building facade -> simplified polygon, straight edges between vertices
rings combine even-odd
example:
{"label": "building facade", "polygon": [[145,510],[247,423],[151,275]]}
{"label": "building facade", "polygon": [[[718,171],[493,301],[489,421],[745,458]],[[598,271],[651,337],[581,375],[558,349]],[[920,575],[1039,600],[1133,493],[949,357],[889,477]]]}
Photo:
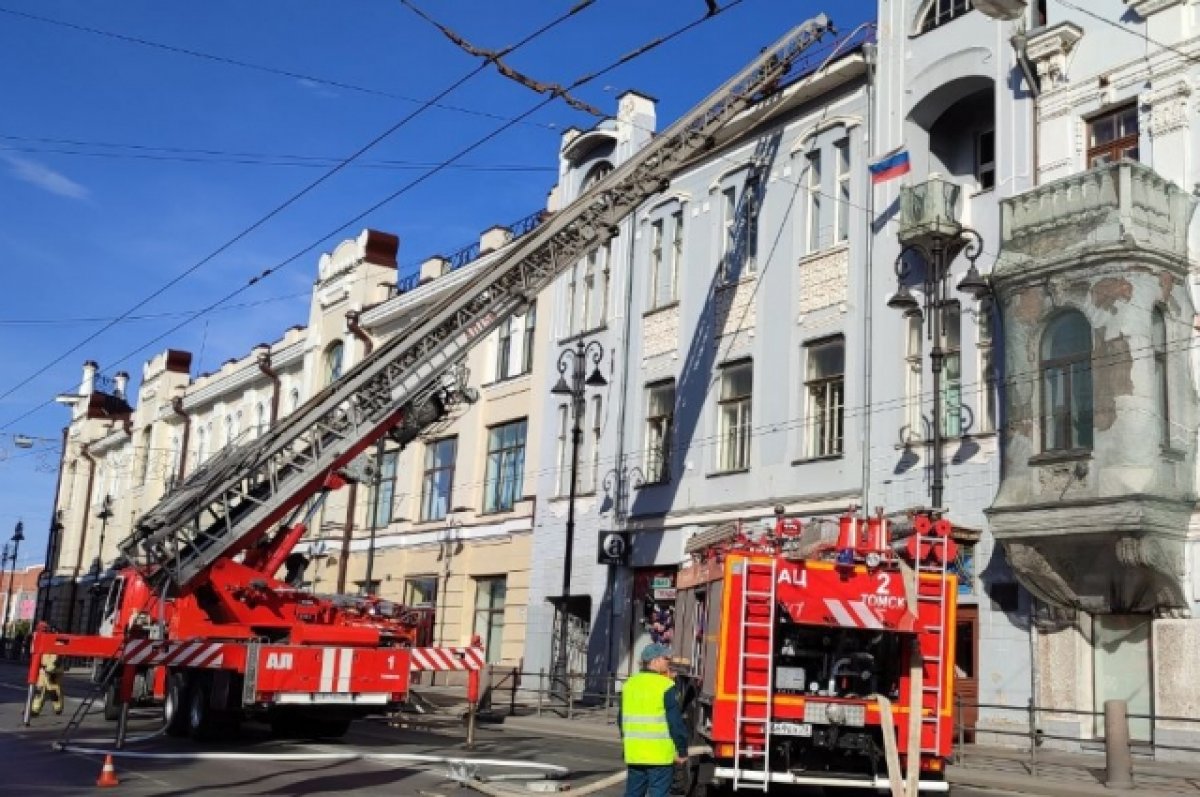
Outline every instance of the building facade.
{"label": "building facade", "polygon": [[[126,399],[128,376],[109,381],[97,376],[97,364],[86,363],[80,390],[59,400],[72,407],[56,500],[51,583],[42,614],[58,628],[94,632],[118,555],[118,543],[128,535],[137,518],[223,447],[255,438],[333,382],[387,338],[401,333],[434,302],[495,260],[497,251],[538,224],[540,213],[516,225],[488,230],[477,243],[448,258],[429,258],[412,278],[397,282],[397,237],[369,229],[320,257],[306,323],[223,364],[217,371],[191,378],[191,354],[170,349],[146,363],[136,395]],[[526,394],[539,361],[535,304],[473,351],[463,367],[482,387],[470,412],[451,415],[402,449],[389,440],[371,452],[363,480],[331,492],[312,519],[299,549],[308,559],[303,585],[318,593],[366,593],[434,610],[431,643],[459,645],[478,637],[493,664],[518,664],[523,650],[533,508],[525,474],[537,471],[536,451],[526,457],[527,438],[538,434],[540,419],[528,411]]]}

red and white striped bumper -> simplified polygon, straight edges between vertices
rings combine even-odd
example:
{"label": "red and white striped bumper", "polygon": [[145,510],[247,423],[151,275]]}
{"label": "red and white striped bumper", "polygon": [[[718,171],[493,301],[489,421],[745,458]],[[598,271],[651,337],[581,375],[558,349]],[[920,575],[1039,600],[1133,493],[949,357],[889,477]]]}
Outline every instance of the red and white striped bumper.
{"label": "red and white striped bumper", "polygon": [[484,649],[479,647],[427,647],[408,649],[412,659],[411,671],[481,671],[486,665]]}

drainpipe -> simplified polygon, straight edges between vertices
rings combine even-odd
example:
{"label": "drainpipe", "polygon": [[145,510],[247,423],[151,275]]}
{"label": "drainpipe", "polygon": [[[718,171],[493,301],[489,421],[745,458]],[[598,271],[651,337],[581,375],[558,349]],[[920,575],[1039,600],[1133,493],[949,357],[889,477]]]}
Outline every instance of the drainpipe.
{"label": "drainpipe", "polygon": [[[873,271],[875,207],[875,188],[868,180],[866,231],[864,246],[867,267],[864,271],[863,300],[863,328],[864,340],[861,349],[864,353],[863,370],[863,406],[871,407],[873,398],[873,326]],[[864,149],[868,154],[872,151],[875,139],[875,118],[874,109],[878,50],[876,44],[867,44],[864,49],[867,70],[866,91],[867,119]],[[862,509],[865,516],[870,514],[872,419],[870,412],[863,417],[862,446]]]}
{"label": "drainpipe", "polygon": [[190,441],[191,418],[184,408],[182,397],[174,397],[171,401],[172,410],[177,415],[183,418],[183,433],[181,442],[176,483],[182,483],[185,477],[188,452]]}
{"label": "drainpipe", "polygon": [[83,443],[81,449],[81,455],[87,460],[89,468],[87,484],[85,490],[83,519],[76,562],[73,572],[68,607],[68,612],[65,631],[72,634],[80,570],[82,564],[90,519],[96,462],[89,450],[90,443]]}
{"label": "drainpipe", "polygon": [[[347,511],[344,525],[341,556],[339,560],[338,579],[338,593],[345,593],[347,569],[354,527],[354,517],[357,495],[357,482],[351,482],[348,489],[347,502]],[[373,343],[370,338],[360,325],[361,310],[349,310],[345,315],[348,331],[364,345],[363,358],[369,357],[373,350]],[[382,437],[379,448],[382,453]],[[382,467],[379,461],[375,467]],[[368,511],[373,511],[373,507],[368,507]],[[377,501],[377,496],[372,498]]]}
{"label": "drainpipe", "polygon": [[1039,185],[1039,143],[1040,87],[1029,62],[1027,55],[1027,35],[1023,29],[1010,38],[1010,43],[1014,50],[1020,68],[1033,97],[1033,115],[1031,127],[1031,148],[1032,168],[1031,181],[1033,187]]}
{"label": "drainpipe", "polygon": [[361,341],[364,347],[364,352],[363,357],[365,358],[371,354],[373,350],[373,342],[360,325],[359,320],[361,316],[361,310],[351,310],[346,312],[345,316],[348,330],[354,337]]}
{"label": "drainpipe", "polygon": [[68,440],[69,425],[62,428],[62,437],[56,489],[52,506],[52,512],[43,569],[45,584],[44,588],[40,588],[35,607],[35,614],[31,627],[36,628],[38,620],[45,620],[47,602],[51,589],[51,585],[57,566],[57,549],[62,533],[59,507]]}
{"label": "drainpipe", "polygon": [[281,387],[281,380],[279,374],[272,369],[270,351],[269,347],[259,354],[257,360],[258,368],[272,381],[272,394],[269,421],[269,427],[273,427],[277,421]]}

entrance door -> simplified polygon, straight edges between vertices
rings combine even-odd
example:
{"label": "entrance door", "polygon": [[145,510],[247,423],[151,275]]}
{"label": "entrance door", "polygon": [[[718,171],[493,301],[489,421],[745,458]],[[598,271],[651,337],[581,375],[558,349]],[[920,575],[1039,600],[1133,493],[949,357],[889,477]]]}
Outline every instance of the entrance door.
{"label": "entrance door", "polygon": [[[1105,700],[1119,699],[1127,701],[1127,714],[1147,716],[1153,713],[1149,643],[1150,631],[1150,617],[1146,615],[1098,615],[1093,618],[1093,641],[1095,710],[1097,714],[1095,730],[1098,737],[1104,733],[1103,711]],[[1129,723],[1130,739],[1148,741],[1150,737],[1150,720],[1145,718],[1130,718]]]}
{"label": "entrance door", "polygon": [[[978,719],[978,701],[979,695],[977,673],[978,645],[978,607],[973,605],[959,605],[956,623],[955,652],[955,667],[956,681],[954,698],[955,722],[955,742],[959,737],[959,726],[963,728],[963,737],[967,743],[974,742],[975,730]],[[961,704],[961,716],[957,715]]]}

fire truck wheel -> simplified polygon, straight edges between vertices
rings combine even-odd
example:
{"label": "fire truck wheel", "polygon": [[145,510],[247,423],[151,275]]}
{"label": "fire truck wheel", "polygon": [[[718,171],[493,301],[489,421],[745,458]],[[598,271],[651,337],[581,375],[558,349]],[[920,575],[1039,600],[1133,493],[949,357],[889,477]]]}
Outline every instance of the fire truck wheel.
{"label": "fire truck wheel", "polygon": [[209,704],[210,695],[207,682],[200,680],[192,685],[187,714],[187,720],[188,730],[192,738],[198,741],[203,741],[212,737],[215,724],[213,714]]}
{"label": "fire truck wheel", "polygon": [[118,685],[114,683],[109,685],[105,690],[103,710],[103,716],[105,720],[112,721],[118,720],[121,712],[121,706],[118,700]]}
{"label": "fire truck wheel", "polygon": [[188,680],[185,673],[176,672],[171,674],[168,681],[166,696],[163,705],[164,724],[167,735],[178,737],[187,736],[188,729],[187,709],[190,695]]}

